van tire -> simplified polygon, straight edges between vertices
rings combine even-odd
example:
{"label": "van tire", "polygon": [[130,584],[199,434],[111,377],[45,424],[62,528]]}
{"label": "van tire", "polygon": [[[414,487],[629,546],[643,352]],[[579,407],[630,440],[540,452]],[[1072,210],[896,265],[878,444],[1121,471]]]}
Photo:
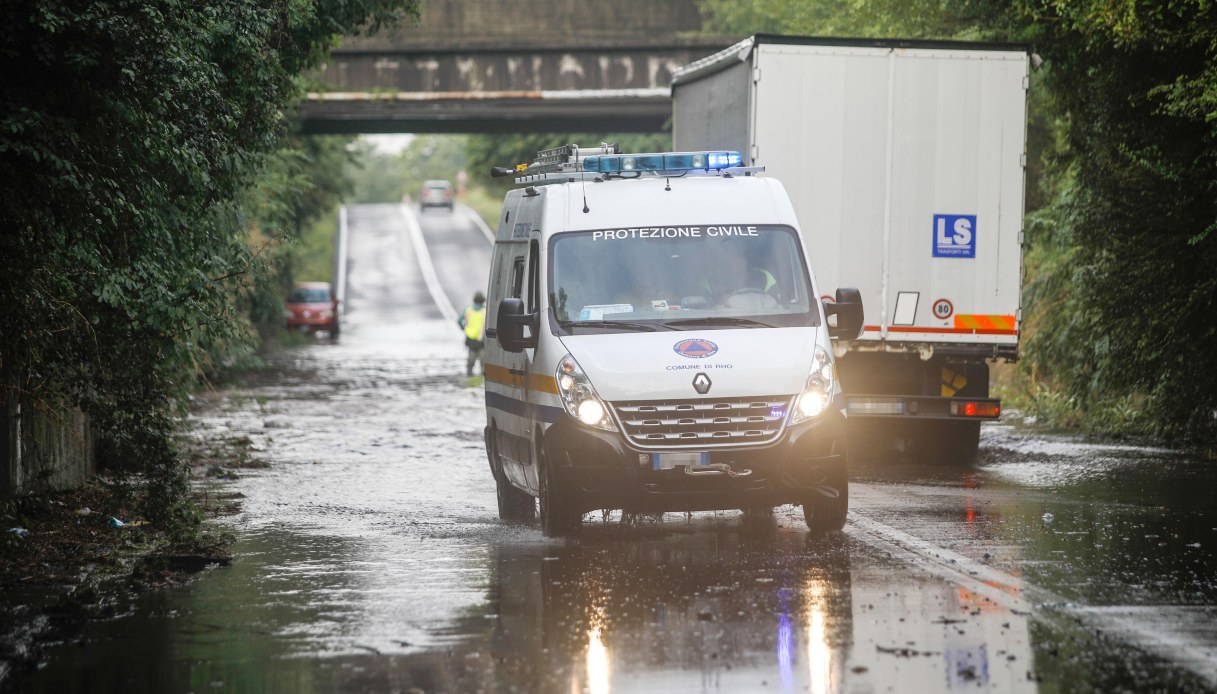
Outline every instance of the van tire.
{"label": "van tire", "polygon": [[542,446],[538,445],[536,449],[539,467],[539,500],[541,529],[545,537],[557,538],[574,534],[580,529],[583,515],[569,505],[569,500],[564,499],[564,491],[558,484],[552,467],[547,461]]}
{"label": "van tire", "polygon": [[512,522],[532,522],[536,515],[535,498],[511,484],[502,471],[497,452],[497,429],[492,425],[485,429],[485,442],[490,468],[495,481],[498,512],[500,520]]}
{"label": "van tire", "polygon": [[804,518],[809,530],[814,534],[819,534],[838,531],[844,527],[847,518],[849,495],[847,470],[845,465],[841,464],[826,472],[822,485],[835,492],[835,497],[812,491],[802,505]]}

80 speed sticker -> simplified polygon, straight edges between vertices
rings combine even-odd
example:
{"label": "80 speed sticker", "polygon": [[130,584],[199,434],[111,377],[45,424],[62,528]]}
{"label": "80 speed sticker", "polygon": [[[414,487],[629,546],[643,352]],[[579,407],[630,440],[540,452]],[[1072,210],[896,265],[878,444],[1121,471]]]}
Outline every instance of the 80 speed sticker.
{"label": "80 speed sticker", "polygon": [[946,319],[951,317],[954,312],[953,304],[948,299],[940,298],[933,303],[932,310],[934,316],[939,319]]}

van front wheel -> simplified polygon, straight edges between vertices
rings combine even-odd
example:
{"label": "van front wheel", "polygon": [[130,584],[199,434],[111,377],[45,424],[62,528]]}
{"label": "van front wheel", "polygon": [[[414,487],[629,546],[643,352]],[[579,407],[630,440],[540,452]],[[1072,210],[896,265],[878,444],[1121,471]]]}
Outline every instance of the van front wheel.
{"label": "van front wheel", "polygon": [[539,484],[540,488],[539,502],[541,527],[544,537],[563,537],[577,532],[581,525],[582,515],[571,507],[568,500],[563,498],[563,491],[556,481],[553,469],[538,446],[538,454],[540,466]]}
{"label": "van front wheel", "polygon": [[818,534],[842,530],[845,524],[848,510],[848,473],[844,464],[837,464],[825,472],[818,487],[803,503],[803,512],[805,521],[811,533]]}

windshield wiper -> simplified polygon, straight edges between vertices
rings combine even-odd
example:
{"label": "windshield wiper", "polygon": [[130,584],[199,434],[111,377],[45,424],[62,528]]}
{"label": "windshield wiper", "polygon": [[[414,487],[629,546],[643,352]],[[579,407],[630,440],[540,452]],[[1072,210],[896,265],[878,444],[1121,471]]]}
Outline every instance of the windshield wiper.
{"label": "windshield wiper", "polygon": [[707,317],[676,319],[664,321],[667,326],[714,326],[719,325],[730,326],[771,328],[776,326],[754,319],[739,317],[709,316]]}
{"label": "windshield wiper", "polygon": [[608,328],[638,331],[655,331],[663,327],[658,325],[624,321],[606,320],[581,320],[579,321],[559,321],[559,325],[563,328],[569,330],[573,328],[585,327],[596,328]]}

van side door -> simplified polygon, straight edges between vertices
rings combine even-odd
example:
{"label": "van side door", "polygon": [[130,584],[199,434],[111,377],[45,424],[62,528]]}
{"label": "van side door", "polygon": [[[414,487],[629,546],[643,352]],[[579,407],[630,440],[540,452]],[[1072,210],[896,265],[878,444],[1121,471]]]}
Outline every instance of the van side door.
{"label": "van side door", "polygon": [[[539,235],[534,233],[528,245],[528,252],[526,258],[526,281],[525,312],[536,317],[529,329],[538,346],[525,349],[517,356],[521,357],[523,397],[528,404],[526,417],[530,442],[534,439],[534,433],[543,426],[543,403],[538,399],[542,394],[535,390],[534,386],[538,378],[544,378],[544,374],[536,372],[537,353],[540,345],[539,334],[543,320],[541,309],[541,292],[544,268],[541,262]],[[529,455],[524,470],[529,489],[539,494],[538,466],[535,455]]]}
{"label": "van side door", "polygon": [[[526,380],[526,357],[524,353],[513,353],[503,349],[495,339],[492,350],[489,345],[485,356],[486,396],[488,409],[493,411],[496,436],[496,445],[504,473],[514,485],[527,489],[532,489],[524,470],[531,456],[530,424],[525,386]],[[501,290],[491,295],[498,300],[505,298],[524,298],[527,287],[527,244],[523,242],[500,243],[502,254],[496,269],[501,277]]]}

